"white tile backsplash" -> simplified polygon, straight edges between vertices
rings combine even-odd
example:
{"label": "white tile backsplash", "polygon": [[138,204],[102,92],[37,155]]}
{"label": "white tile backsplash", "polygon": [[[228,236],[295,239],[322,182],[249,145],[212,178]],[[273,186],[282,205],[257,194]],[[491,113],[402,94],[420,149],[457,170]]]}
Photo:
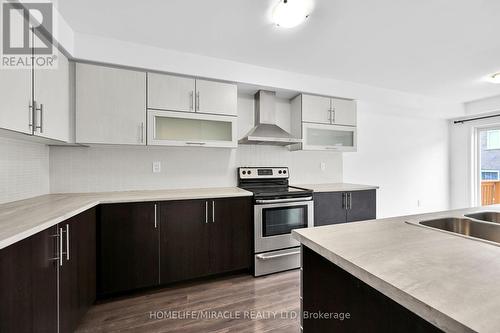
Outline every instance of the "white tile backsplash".
{"label": "white tile backsplash", "polygon": [[49,193],[49,147],[43,144],[0,137],[0,203],[18,200],[30,197]]}
{"label": "white tile backsplash", "polygon": [[[52,193],[69,192],[115,191],[120,190],[181,188],[204,187],[235,186],[237,182],[236,171],[237,166],[289,166],[292,183],[337,182],[342,181],[342,155],[338,153],[312,152],[304,151],[290,152],[284,147],[241,145],[236,149],[155,147],[107,146],[98,146],[77,148],[73,147],[50,147],[50,188]],[[155,160],[161,162],[161,173],[152,173],[152,164]],[[321,171],[321,162],[325,162],[327,166],[325,171]]]}

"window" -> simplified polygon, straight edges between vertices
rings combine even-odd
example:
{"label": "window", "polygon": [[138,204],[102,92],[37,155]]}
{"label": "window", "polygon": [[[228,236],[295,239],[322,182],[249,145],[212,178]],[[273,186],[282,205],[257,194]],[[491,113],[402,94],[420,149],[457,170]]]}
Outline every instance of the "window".
{"label": "window", "polygon": [[489,130],[488,132],[487,130],[486,143],[486,149],[500,149],[500,130]]}
{"label": "window", "polygon": [[486,181],[499,180],[500,171],[498,170],[481,170],[481,180]]}

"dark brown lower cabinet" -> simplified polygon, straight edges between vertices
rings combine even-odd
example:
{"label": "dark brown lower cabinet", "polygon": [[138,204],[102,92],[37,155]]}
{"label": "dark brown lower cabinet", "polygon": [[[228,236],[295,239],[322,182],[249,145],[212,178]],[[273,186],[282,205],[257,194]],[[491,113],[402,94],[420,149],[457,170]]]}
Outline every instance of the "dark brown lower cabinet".
{"label": "dark brown lower cabinet", "polygon": [[376,218],[376,190],[364,190],[362,191],[340,192],[319,192],[313,194],[314,200],[314,225],[319,226],[358,221],[368,220]]}
{"label": "dark brown lower cabinet", "polygon": [[247,269],[251,266],[252,239],[252,208],[251,199],[247,197],[239,198],[217,199],[211,202],[213,208],[212,211],[214,215],[209,229],[210,237],[210,269],[212,273],[220,273],[238,270]]}
{"label": "dark brown lower cabinet", "polygon": [[116,293],[142,288],[182,281],[227,272],[249,269],[251,263],[252,217],[251,197],[232,198],[170,201],[155,203],[131,203],[104,205],[100,206],[98,245],[99,271],[98,294],[103,297]]}
{"label": "dark brown lower cabinet", "polygon": [[155,203],[126,203],[122,204],[111,204],[101,205],[100,210],[98,244],[99,257],[98,264],[98,294],[102,296],[134,289],[153,286],[159,283],[159,232],[157,219],[155,215]]}
{"label": "dark brown lower cabinet", "polygon": [[95,208],[82,213],[64,222],[59,224],[59,233],[63,235],[63,259],[59,269],[60,271],[60,301],[59,305],[60,311],[60,332],[71,332],[75,330],[80,319],[94,302],[96,295],[96,250],[95,236],[96,234],[96,215]]}
{"label": "dark brown lower cabinet", "polygon": [[251,199],[247,197],[233,198],[163,202],[160,205],[160,248],[161,284],[168,283],[228,272],[249,269],[251,262],[251,245],[252,233],[251,224],[252,210]]}
{"label": "dark brown lower cabinet", "polygon": [[180,201],[161,202],[159,214],[160,222],[160,270],[161,284],[170,283],[205,276],[210,274],[209,255],[209,229],[211,225],[209,203],[207,200],[184,200]]}
{"label": "dark brown lower cabinet", "polygon": [[[443,332],[425,320],[329,261],[309,248],[302,246],[302,266],[301,285],[302,298],[301,325],[304,333],[343,332],[375,332],[388,333],[393,332],[424,333]],[[331,318],[326,318],[324,314],[329,314]]]}
{"label": "dark brown lower cabinet", "polygon": [[56,256],[56,249],[57,241],[56,237],[51,237],[56,233],[57,227],[48,229],[0,250],[0,332],[57,332],[57,276],[58,270],[56,262],[50,259]]}
{"label": "dark brown lower cabinet", "polygon": [[[95,300],[95,268],[96,264],[95,247],[95,209],[91,209],[53,227],[47,229],[12,245],[0,251],[0,332],[58,332],[73,332],[80,319]],[[60,253],[61,247],[63,252],[61,258]]]}

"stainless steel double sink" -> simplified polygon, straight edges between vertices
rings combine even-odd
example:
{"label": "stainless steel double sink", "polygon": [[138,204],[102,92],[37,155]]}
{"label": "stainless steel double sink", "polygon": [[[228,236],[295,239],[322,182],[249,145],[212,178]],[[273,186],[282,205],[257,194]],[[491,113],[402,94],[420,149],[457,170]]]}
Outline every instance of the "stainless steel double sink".
{"label": "stainless steel double sink", "polygon": [[459,217],[445,217],[427,220],[415,221],[407,221],[411,224],[415,224],[441,230],[447,232],[458,234],[464,237],[482,241],[491,242],[495,243],[494,245],[500,246],[500,212],[486,211],[466,214]]}

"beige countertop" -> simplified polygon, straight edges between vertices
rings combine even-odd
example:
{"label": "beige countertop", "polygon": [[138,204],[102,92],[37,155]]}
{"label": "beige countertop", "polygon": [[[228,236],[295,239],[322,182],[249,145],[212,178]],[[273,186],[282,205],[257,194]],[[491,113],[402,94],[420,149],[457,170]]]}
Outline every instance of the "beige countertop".
{"label": "beige countertop", "polygon": [[293,185],[296,186],[313,190],[315,192],[336,192],[353,191],[370,190],[379,188],[378,186],[366,185],[355,184],[345,183],[321,183],[317,184],[303,184]]}
{"label": "beige countertop", "polygon": [[500,205],[486,207],[383,219],[297,230],[293,231],[293,236],[303,244],[369,285],[443,330],[449,332],[498,332],[500,325],[500,247],[429,228],[406,223],[406,221],[417,221],[448,216],[460,216],[471,211],[500,211]]}
{"label": "beige countertop", "polygon": [[252,193],[236,187],[221,188],[183,189],[167,190],[133,191],[69,194],[51,194],[3,204],[0,205],[0,249],[26,238],[95,206],[105,203],[114,203],[175,200],[215,198],[246,196],[252,196]]}

